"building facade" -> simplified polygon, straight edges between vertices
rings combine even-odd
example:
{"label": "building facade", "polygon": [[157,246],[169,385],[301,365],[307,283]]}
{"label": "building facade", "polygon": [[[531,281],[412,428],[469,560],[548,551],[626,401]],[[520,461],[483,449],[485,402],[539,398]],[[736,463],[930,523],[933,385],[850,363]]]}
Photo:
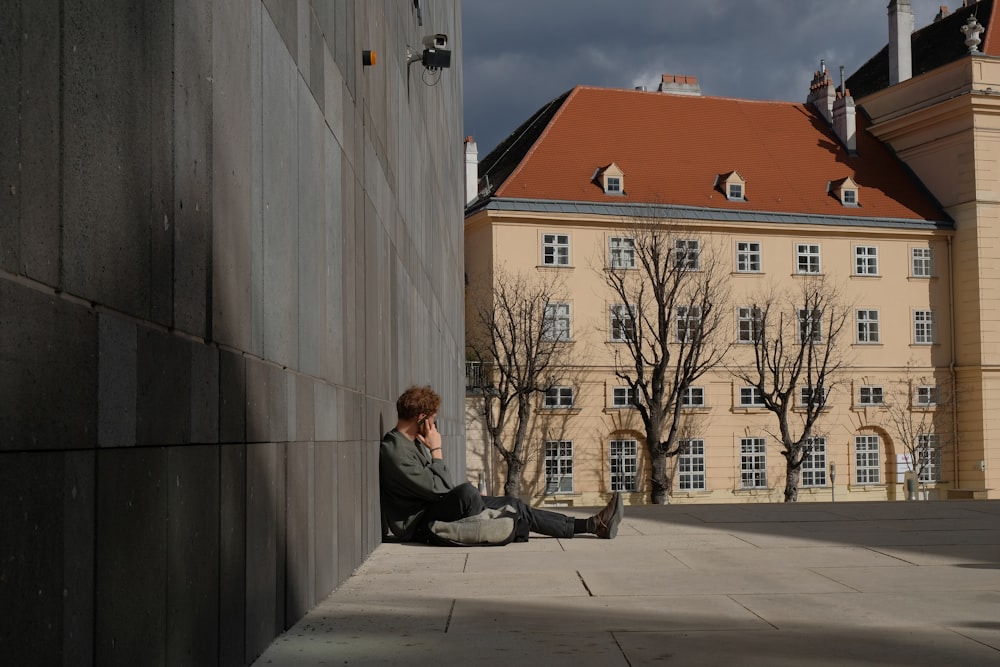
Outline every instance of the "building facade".
{"label": "building facade", "polygon": [[[992,61],[987,55],[961,56],[894,85],[857,92],[834,84],[824,65],[816,72],[806,105],[699,97],[694,77],[665,76],[657,92],[576,88],[548,104],[482,161],[466,216],[466,262],[470,283],[493,281],[491,266],[539,278],[560,273],[566,294],[550,310],[574,355],[565,384],[536,397],[525,494],[538,504],[599,504],[611,491],[625,490],[633,503],[649,498],[649,465],[641,423],[620,377],[624,308],[607,289],[606,271],[629,261],[635,219],[663,222],[675,251],[697,271],[700,255],[719,266],[728,354],[684,392],[684,452],[669,459],[673,502],[771,502],[781,500],[785,471],[777,420],[737,375],[753,363],[754,309],[765,295],[792,295],[817,277],[836,289],[845,324],[836,350],[842,365],[830,385],[802,473],[799,500],[871,500],[989,496],[991,486],[990,353],[990,282],[990,202],[968,200],[988,193],[990,142],[988,92]],[[482,433],[475,394],[468,399],[470,479],[482,472],[488,491],[499,491],[505,468]],[[926,54],[923,40],[962,40],[953,34],[972,10],[966,8],[913,35],[914,53]],[[970,93],[944,103],[938,101],[962,88]],[[890,5],[890,22],[909,9]],[[684,321],[677,317],[670,335],[677,339]],[[988,20],[988,3],[982,2],[978,17]],[[791,301],[786,315],[798,317]]]}

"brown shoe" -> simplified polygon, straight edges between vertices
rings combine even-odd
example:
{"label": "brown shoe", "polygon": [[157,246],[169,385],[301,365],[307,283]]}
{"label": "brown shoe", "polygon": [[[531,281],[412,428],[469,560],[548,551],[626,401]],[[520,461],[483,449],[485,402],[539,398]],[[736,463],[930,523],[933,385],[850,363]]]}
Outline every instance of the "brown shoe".
{"label": "brown shoe", "polygon": [[599,512],[594,516],[595,522],[595,533],[598,538],[605,539],[612,539],[616,537],[619,525],[624,515],[624,509],[623,502],[620,492],[615,492],[607,505]]}

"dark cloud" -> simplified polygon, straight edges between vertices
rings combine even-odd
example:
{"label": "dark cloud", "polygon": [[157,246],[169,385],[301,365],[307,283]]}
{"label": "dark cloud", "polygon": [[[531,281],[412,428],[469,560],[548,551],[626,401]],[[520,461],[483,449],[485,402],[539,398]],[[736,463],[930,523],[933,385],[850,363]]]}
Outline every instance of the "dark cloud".
{"label": "dark cloud", "polygon": [[[850,74],[887,43],[887,0],[624,0],[615,3],[592,0],[463,0],[462,58],[464,75],[465,133],[474,135],[483,156],[546,102],[577,85],[631,88],[641,84],[655,90],[663,73],[697,76],[704,94],[737,98],[805,101],[810,80],[822,57],[836,78],[842,64]],[[942,0],[911,0],[918,29],[932,21]]]}

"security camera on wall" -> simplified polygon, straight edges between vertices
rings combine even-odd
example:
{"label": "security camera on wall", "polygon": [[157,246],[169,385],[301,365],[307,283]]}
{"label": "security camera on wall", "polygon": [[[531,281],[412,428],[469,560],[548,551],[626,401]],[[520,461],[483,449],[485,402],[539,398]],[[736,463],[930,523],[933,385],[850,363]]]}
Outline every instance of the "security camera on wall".
{"label": "security camera on wall", "polygon": [[448,35],[439,33],[438,34],[428,35],[422,39],[424,48],[421,61],[425,68],[433,70],[450,67],[451,51],[447,49],[448,41]]}

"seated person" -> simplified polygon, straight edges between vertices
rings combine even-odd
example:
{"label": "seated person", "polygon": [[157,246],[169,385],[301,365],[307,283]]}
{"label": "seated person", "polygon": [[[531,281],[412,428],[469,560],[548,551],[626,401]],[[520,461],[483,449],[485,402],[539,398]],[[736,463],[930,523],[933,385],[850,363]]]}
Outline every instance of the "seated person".
{"label": "seated person", "polygon": [[570,538],[577,534],[588,533],[604,539],[615,538],[624,513],[621,495],[616,492],[606,507],[587,519],[578,519],[558,513],[534,508],[515,497],[505,496],[498,497],[482,496],[476,488],[467,482],[455,486],[442,457],[442,438],[435,422],[441,399],[429,386],[408,388],[397,400],[397,425],[381,440],[379,465],[381,506],[384,534],[386,528],[397,541],[428,542],[432,537],[430,527],[433,522],[452,522],[478,516],[486,510],[513,509],[520,526],[527,525],[532,532],[554,537]]}

